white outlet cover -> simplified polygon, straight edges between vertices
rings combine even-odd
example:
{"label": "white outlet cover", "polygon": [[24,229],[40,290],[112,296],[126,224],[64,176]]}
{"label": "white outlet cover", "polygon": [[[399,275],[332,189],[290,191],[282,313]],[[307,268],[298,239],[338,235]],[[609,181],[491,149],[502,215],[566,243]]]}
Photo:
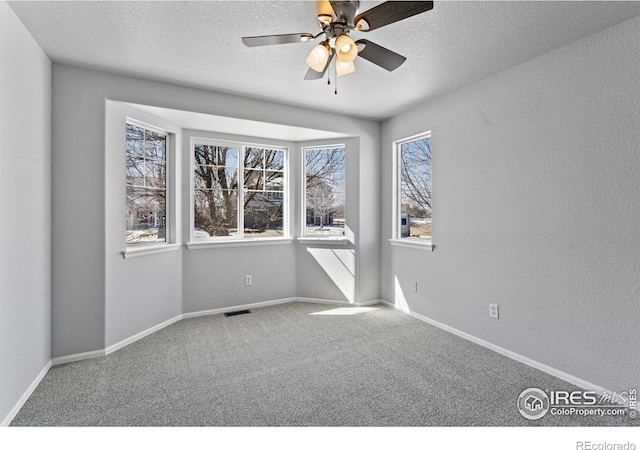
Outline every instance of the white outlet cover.
{"label": "white outlet cover", "polygon": [[489,304],[489,313],[491,318],[499,319],[499,308],[497,304]]}

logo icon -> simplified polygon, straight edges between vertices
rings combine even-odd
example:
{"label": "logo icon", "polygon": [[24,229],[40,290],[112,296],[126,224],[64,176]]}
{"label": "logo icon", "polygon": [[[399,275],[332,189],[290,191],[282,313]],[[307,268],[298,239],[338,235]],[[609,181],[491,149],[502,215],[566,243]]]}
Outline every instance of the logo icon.
{"label": "logo icon", "polygon": [[548,412],[550,403],[547,394],[539,388],[528,388],[521,393],[517,401],[517,408],[522,416],[530,420],[536,420],[542,418]]}

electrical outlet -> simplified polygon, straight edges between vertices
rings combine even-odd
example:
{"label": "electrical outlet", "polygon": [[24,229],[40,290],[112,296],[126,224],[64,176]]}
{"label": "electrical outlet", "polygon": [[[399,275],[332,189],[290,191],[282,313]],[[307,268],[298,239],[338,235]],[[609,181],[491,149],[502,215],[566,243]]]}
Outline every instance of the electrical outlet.
{"label": "electrical outlet", "polygon": [[411,288],[412,292],[417,293],[418,291],[417,281],[412,281],[411,284]]}
{"label": "electrical outlet", "polygon": [[489,316],[492,318],[499,319],[499,308],[497,304],[491,304],[490,302],[489,307]]}
{"label": "electrical outlet", "polygon": [[252,276],[250,275],[246,275],[245,278],[245,285],[247,286],[251,286],[252,284]]}

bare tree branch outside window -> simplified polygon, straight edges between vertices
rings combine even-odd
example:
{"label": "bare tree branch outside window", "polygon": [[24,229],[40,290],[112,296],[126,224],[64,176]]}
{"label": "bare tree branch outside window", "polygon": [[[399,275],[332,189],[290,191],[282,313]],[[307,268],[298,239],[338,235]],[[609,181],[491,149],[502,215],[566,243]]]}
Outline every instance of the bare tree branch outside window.
{"label": "bare tree branch outside window", "polygon": [[410,218],[411,231],[408,237],[431,238],[432,190],[432,168],[431,137],[425,137],[400,144],[400,198],[401,212]]}
{"label": "bare tree branch outside window", "polygon": [[127,123],[126,128],[126,191],[127,195],[126,240],[128,246],[166,241],[166,151],[167,135]]}
{"label": "bare tree branch outside window", "polygon": [[345,199],[344,195],[345,185],[345,150],[341,147],[336,148],[307,149],[305,153],[306,185],[306,229],[305,234],[309,236],[343,236],[345,223]]}
{"label": "bare tree branch outside window", "polygon": [[238,162],[238,148],[203,145],[195,145],[194,152],[194,225],[197,232],[205,233],[211,236],[225,236],[237,234]]}
{"label": "bare tree branch outside window", "polygon": [[[239,236],[240,212],[244,228],[241,233],[245,237],[283,236],[284,172],[285,150],[248,147],[244,149],[213,145],[195,144],[194,152],[194,237],[229,236]],[[239,183],[239,174],[242,174],[243,189],[241,193]]]}

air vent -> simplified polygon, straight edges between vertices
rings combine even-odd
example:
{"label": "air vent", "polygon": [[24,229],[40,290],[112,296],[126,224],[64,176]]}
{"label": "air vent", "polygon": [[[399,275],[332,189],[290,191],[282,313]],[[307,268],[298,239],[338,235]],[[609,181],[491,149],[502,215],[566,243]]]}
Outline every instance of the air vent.
{"label": "air vent", "polygon": [[251,311],[247,309],[245,310],[241,310],[229,312],[224,313],[225,317],[236,316],[236,315],[247,314],[251,313]]}

